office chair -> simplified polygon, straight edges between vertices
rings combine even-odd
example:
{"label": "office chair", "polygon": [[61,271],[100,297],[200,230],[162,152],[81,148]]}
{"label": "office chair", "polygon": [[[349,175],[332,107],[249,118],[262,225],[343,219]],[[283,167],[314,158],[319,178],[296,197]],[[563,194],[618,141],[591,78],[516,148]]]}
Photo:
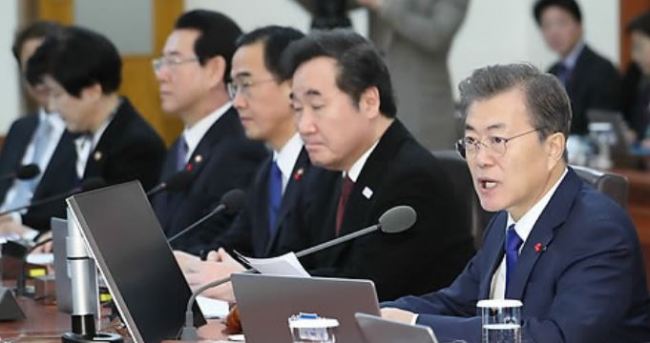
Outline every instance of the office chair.
{"label": "office chair", "polygon": [[601,171],[586,167],[578,166],[571,166],[583,180],[601,192],[607,195],[617,202],[623,208],[627,209],[629,194],[629,184],[627,178],[621,175]]}

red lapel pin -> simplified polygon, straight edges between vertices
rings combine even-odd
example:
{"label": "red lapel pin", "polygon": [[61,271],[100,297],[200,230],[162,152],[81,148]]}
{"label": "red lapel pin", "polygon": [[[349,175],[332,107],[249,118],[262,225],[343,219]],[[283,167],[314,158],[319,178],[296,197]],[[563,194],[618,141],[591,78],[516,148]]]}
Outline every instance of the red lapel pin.
{"label": "red lapel pin", "polygon": [[187,170],[185,171],[191,172],[193,169],[193,165],[192,163],[188,163],[185,168]]}
{"label": "red lapel pin", "polygon": [[304,168],[300,168],[295,172],[293,177],[295,181],[300,181],[302,178],[304,174]]}
{"label": "red lapel pin", "polygon": [[546,250],[546,247],[541,244],[543,243],[536,243],[534,247],[536,253],[540,253]]}

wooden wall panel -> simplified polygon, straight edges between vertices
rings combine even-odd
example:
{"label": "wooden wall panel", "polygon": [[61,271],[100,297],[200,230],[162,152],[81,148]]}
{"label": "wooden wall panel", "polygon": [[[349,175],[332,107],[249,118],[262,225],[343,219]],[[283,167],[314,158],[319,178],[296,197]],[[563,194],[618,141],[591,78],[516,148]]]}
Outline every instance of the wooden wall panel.
{"label": "wooden wall panel", "polygon": [[626,31],[626,27],[630,20],[650,9],[650,0],[620,0],[619,4],[620,8],[620,62],[621,70],[625,71],[631,60],[630,55],[630,51],[631,45],[629,36]]}

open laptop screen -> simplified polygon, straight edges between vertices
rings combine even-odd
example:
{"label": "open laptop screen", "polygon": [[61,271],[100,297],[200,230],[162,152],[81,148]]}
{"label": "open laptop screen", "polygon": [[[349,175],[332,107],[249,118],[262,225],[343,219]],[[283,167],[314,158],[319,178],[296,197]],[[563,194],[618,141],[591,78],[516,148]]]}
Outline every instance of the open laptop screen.
{"label": "open laptop screen", "polygon": [[[162,340],[175,338],[183,324],[186,304],[191,294],[190,289],[173,255],[158,221],[139,182],[135,181],[75,195],[67,199],[73,218],[81,229],[83,235],[93,254],[116,304],[135,342],[158,342]],[[206,322],[195,305],[196,326]]]}

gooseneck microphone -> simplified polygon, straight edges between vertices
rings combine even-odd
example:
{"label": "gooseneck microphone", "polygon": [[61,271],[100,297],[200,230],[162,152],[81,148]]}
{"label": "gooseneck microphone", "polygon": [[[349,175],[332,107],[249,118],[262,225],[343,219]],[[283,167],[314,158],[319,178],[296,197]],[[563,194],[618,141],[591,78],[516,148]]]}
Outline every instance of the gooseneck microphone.
{"label": "gooseneck microphone", "polygon": [[147,197],[151,197],[163,191],[178,192],[182,191],[188,188],[192,181],[194,175],[191,171],[187,170],[183,170],[173,175],[166,180],[162,182],[155,186],[146,193]]}
{"label": "gooseneck microphone", "polygon": [[24,165],[19,167],[14,171],[0,175],[0,181],[13,180],[11,179],[28,180],[35,178],[41,173],[39,166],[36,164],[30,164]]}
{"label": "gooseneck microphone", "polygon": [[224,194],[220,200],[220,204],[207,214],[166,240],[169,244],[191,231],[205,222],[205,221],[219,213],[224,212],[232,214],[236,213],[243,207],[245,200],[245,192],[239,189],[233,189]]}
{"label": "gooseneck microphone", "polygon": [[[316,253],[334,246],[338,245],[379,230],[384,233],[390,234],[394,234],[402,232],[412,227],[415,223],[417,219],[417,215],[415,211],[411,206],[402,205],[393,207],[382,214],[378,220],[378,224],[373,225],[368,227],[334,239],[303,250],[296,253],[296,257],[302,257]],[[194,315],[192,309],[196,297],[206,290],[221,285],[230,281],[231,276],[210,282],[200,287],[193,292],[187,304],[185,318],[185,324],[181,332],[181,340],[186,341],[194,341],[198,340],[198,334],[194,325]],[[255,273],[255,269],[248,269],[243,273]]]}
{"label": "gooseneck microphone", "polygon": [[0,216],[44,205],[54,202],[62,200],[69,196],[73,195],[77,193],[88,191],[103,187],[107,184],[103,179],[98,177],[99,178],[91,178],[82,182],[81,186],[75,188],[67,192],[58,194],[48,197],[42,199],[23,206],[21,206],[0,212]]}

